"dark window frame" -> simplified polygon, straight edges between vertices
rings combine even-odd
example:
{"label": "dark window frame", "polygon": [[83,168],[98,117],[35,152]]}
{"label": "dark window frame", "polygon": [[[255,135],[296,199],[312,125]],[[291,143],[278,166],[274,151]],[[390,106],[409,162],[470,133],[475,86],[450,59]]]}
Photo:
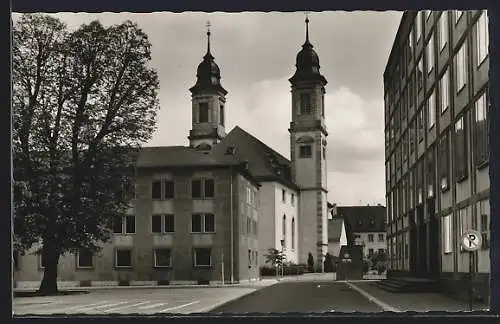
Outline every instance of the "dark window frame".
{"label": "dark window frame", "polygon": [[[468,160],[469,154],[468,152],[469,146],[467,142],[467,132],[468,128],[467,117],[468,116],[467,112],[463,112],[456,120],[454,124],[454,148],[455,174],[456,182],[459,183],[463,181],[468,178],[469,173],[468,166],[469,165]],[[460,121],[462,124],[462,128],[461,132],[457,131],[457,125]],[[459,154],[463,154],[462,156]]]}
{"label": "dark window frame", "polygon": [[307,115],[312,114],[312,97],[311,93],[302,93],[300,94],[299,103],[299,114],[302,115]]}
{"label": "dark window frame", "polygon": [[[161,247],[157,247],[153,249],[153,268],[172,268],[172,250],[171,248]],[[168,251],[168,261],[169,261],[167,265],[163,265],[158,263],[158,257],[162,255],[159,255],[159,252],[165,252]]]}
{"label": "dark window frame", "polygon": [[[216,233],[216,218],[215,214],[211,213],[193,213],[191,217],[191,233],[196,234],[200,234],[204,233],[208,234],[212,234]],[[209,220],[207,223],[207,219]]]}
{"label": "dark window frame", "polygon": [[[76,268],[79,269],[93,269],[95,265],[94,262],[94,254],[91,250],[83,248],[76,253]],[[87,259],[87,261],[90,260],[90,265],[82,265],[81,261],[81,257],[82,255],[86,256],[85,253],[89,253],[90,255],[90,259]]]}
{"label": "dark window frame", "polygon": [[[193,249],[193,267],[196,268],[210,268],[213,266],[212,253],[212,249],[207,247],[198,247]],[[200,264],[199,261],[197,252],[208,252],[208,263]],[[203,256],[206,257],[207,255]]]}
{"label": "dark window frame", "polygon": [[306,145],[300,145],[299,148],[299,158],[312,158],[312,145],[310,144]]}
{"label": "dark window frame", "polygon": [[[114,267],[117,268],[132,268],[133,266],[133,257],[134,259],[133,253],[133,249],[129,248],[115,248],[114,259]],[[126,252],[130,253],[129,257],[130,259],[130,263],[127,265],[119,265],[119,253],[122,252]]]}
{"label": "dark window frame", "polygon": [[210,107],[208,102],[200,102],[198,105],[198,123],[209,123],[210,117],[209,119],[210,111]]}

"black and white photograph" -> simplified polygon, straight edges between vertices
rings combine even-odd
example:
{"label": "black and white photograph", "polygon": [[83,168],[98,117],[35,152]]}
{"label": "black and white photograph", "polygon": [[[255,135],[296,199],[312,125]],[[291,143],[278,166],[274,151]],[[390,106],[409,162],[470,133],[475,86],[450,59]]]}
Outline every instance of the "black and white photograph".
{"label": "black and white photograph", "polygon": [[127,314],[168,316],[173,314],[358,313],[447,311],[452,312],[487,311],[490,307],[491,238],[490,197],[490,157],[489,22],[487,10],[451,10],[243,12],[106,12],[12,13],[11,41],[12,125],[12,258],[13,316],[72,314],[102,315]]}

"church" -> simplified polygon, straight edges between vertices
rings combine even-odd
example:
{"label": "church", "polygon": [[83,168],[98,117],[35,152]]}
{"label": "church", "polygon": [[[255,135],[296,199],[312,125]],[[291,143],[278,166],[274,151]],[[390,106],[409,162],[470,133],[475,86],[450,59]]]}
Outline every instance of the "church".
{"label": "church", "polygon": [[[211,52],[210,29],[207,33],[207,51],[197,68],[196,83],[189,89],[192,100],[192,126],[188,136],[189,146],[143,147],[137,162],[135,197],[127,217],[114,222],[113,237],[96,256],[86,251],[60,257],[58,280],[70,286],[234,282],[258,280],[259,268],[265,264],[267,250],[274,248],[284,252],[288,262],[307,264],[309,253],[313,256],[316,268],[321,269],[323,256],[327,251],[328,244],[327,223],[327,137],[324,98],[327,81],[320,71],[319,58],[309,39],[307,18],[305,40],[296,57],[296,70],[289,80],[291,86],[292,106],[279,109],[292,109],[290,124],[277,127],[289,127],[291,160],[283,156],[239,126],[226,130],[225,118],[232,110],[226,103],[227,90],[221,84],[221,72]],[[38,255],[27,255],[17,258],[15,279],[17,287],[38,286],[43,274],[42,263]]]}

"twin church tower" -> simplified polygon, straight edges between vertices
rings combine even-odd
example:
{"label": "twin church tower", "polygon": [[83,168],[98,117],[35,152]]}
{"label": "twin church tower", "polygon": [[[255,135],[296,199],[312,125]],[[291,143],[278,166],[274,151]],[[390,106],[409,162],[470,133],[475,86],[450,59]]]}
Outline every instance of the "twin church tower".
{"label": "twin church tower", "polygon": [[[305,18],[306,30],[305,41],[296,57],[296,71],[290,79],[292,100],[292,119],[289,126],[290,140],[290,158],[289,164],[291,180],[299,189],[297,197],[298,205],[298,258],[300,263],[306,263],[309,252],[314,256],[314,260],[321,260],[327,251],[327,134],[325,119],[325,107],[324,103],[326,79],[320,72],[319,58],[309,39],[309,19]],[[192,95],[192,128],[188,137],[191,147],[208,151],[224,139],[226,132],[225,118],[226,114],[226,96],[228,92],[222,85],[220,70],[211,53],[210,28],[207,32],[208,41],[207,51],[197,69],[197,80],[195,85],[189,89]]]}

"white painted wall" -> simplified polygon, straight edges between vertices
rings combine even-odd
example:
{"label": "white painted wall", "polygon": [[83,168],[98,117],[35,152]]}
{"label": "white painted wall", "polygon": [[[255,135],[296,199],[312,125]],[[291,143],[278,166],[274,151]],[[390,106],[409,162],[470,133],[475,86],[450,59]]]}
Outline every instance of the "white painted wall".
{"label": "white painted wall", "polygon": [[[291,262],[298,263],[299,237],[299,222],[300,224],[298,208],[299,204],[298,196],[296,191],[276,182],[273,182],[274,187],[275,215],[275,232],[274,238],[275,248],[281,250],[281,239],[285,237],[285,243],[284,250],[287,260]],[[292,246],[292,219],[295,219],[295,232],[294,243]],[[286,215],[286,233],[283,233],[283,215]],[[282,190],[285,190],[285,201],[282,200]],[[294,204],[291,203],[291,194],[294,194]]]}
{"label": "white painted wall", "polygon": [[[364,245],[363,249],[363,253],[365,257],[369,254],[369,249],[373,249],[374,253],[378,251],[378,249],[384,249],[386,252],[387,250],[386,232],[357,232],[353,234],[360,236],[354,240],[357,245]],[[383,234],[384,238],[384,240],[379,242],[378,237],[379,234]],[[368,237],[371,233],[374,237],[374,238],[373,242],[369,242],[369,238]]]}
{"label": "white painted wall", "polygon": [[275,194],[275,186],[274,182],[262,182],[259,192],[260,205],[259,214],[258,229],[259,251],[259,264],[263,266],[265,265],[266,260],[265,256],[269,248],[276,248],[275,239],[275,208],[276,201]]}
{"label": "white painted wall", "polygon": [[328,253],[331,255],[335,256],[339,256],[340,250],[342,246],[347,245],[347,237],[345,227],[345,223],[343,220],[342,223],[341,234],[339,242],[329,242],[328,245]]}

